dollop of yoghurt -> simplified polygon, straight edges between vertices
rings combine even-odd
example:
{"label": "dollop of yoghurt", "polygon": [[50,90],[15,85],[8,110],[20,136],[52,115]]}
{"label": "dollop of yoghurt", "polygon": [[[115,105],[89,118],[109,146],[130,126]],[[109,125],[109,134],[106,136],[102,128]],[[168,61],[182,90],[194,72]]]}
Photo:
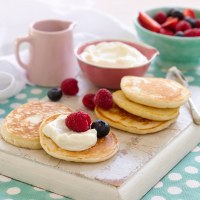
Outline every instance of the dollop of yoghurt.
{"label": "dollop of yoghurt", "polygon": [[148,62],[147,58],[140,52],[135,48],[124,43],[120,42],[101,42],[95,45],[91,45],[87,46],[81,54],[81,56],[82,60],[88,63],[93,64],[100,67],[122,68],[126,68],[135,67],[144,64]]}
{"label": "dollop of yoghurt", "polygon": [[71,151],[82,151],[90,148],[96,144],[97,140],[97,131],[94,129],[89,129],[88,131],[84,132],[80,132],[78,133],[71,130],[65,125],[65,120],[66,118],[70,113],[67,115],[61,115],[54,120],[45,125],[42,130],[45,135],[53,140],[60,148]]}

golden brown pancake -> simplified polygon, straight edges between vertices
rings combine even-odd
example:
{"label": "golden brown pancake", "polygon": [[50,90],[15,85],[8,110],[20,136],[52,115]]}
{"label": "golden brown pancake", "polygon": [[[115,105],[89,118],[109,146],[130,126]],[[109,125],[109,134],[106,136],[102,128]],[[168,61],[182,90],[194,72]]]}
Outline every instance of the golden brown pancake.
{"label": "golden brown pancake", "polygon": [[54,115],[50,117],[43,121],[40,127],[40,142],[43,149],[50,155],[56,158],[62,159],[63,160],[77,162],[94,163],[104,161],[110,158],[111,157],[118,151],[119,145],[118,141],[115,135],[111,132],[105,137],[97,140],[97,141],[96,145],[86,150],[80,151],[69,151],[61,148],[55,144],[53,140],[45,135],[44,134],[42,130],[45,125],[50,122],[57,118],[60,115]]}
{"label": "golden brown pancake", "polygon": [[162,78],[139,77],[133,76],[126,76],[121,79],[121,88],[126,97],[130,100],[137,103],[153,107],[162,108],[175,108],[179,107],[188,101],[190,94],[189,90],[180,84],[175,81]]}
{"label": "golden brown pancake", "polygon": [[132,114],[135,115],[148,119],[158,121],[164,121],[172,119],[178,116],[179,112],[179,108],[158,108],[147,106],[131,101],[127,98],[126,97],[122,91],[123,90],[119,90],[112,93],[113,100],[119,107]]}
{"label": "golden brown pancake", "polygon": [[111,109],[107,110],[104,110],[98,107],[95,107],[95,113],[97,117],[105,121],[111,125],[109,126],[111,126],[118,129],[132,133],[139,134],[145,134],[157,132],[166,128],[176,121],[176,117],[173,119],[165,121],[155,121],[147,119],[131,114],[120,108],[116,105],[114,105]]}
{"label": "golden brown pancake", "polygon": [[40,149],[42,148],[40,144],[39,137],[39,127],[42,121],[46,118],[54,114],[61,113],[65,113],[72,110],[67,107],[61,104],[56,103],[54,102],[50,102],[34,101],[25,104],[17,108],[7,115],[5,119],[4,118],[3,123],[1,127],[1,134],[4,140],[9,143],[16,146],[21,147],[32,149]]}

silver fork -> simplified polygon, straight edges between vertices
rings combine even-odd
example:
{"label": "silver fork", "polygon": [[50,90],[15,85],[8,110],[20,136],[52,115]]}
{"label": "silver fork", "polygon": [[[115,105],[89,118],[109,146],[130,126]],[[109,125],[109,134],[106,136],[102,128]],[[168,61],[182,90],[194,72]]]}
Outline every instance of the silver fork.
{"label": "silver fork", "polygon": [[[167,73],[166,77],[167,79],[171,79],[176,81],[183,85],[184,86],[188,88],[189,86],[189,85],[185,77],[181,71],[174,66],[170,68]],[[195,124],[200,125],[200,112],[199,114],[198,110],[193,102],[194,101],[190,98],[189,97],[188,103],[190,107],[192,117],[193,121]]]}

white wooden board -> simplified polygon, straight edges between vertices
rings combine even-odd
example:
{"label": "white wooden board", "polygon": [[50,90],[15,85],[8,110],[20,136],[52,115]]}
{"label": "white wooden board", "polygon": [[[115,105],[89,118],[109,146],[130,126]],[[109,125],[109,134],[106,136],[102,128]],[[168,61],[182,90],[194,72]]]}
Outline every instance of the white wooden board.
{"label": "white wooden board", "polygon": [[[182,107],[177,122],[168,128],[158,133],[146,135],[136,135],[127,133],[114,129],[112,130],[117,136],[120,142],[120,150],[114,157],[107,161],[95,164],[87,164],[68,162],[56,159],[48,155],[42,150],[29,150],[15,147],[6,143],[0,138],[0,173],[39,187],[76,199],[89,200],[107,199],[108,195],[110,200],[135,200],[139,199],[155,184],[192,149],[200,142],[200,126],[195,126],[192,122],[187,104]],[[97,88],[83,78],[78,78],[80,89],[79,95],[74,97],[67,96],[62,98],[62,103],[69,105],[76,110],[86,110],[81,102],[83,94],[90,92],[96,92]],[[200,88],[192,87],[193,98],[197,104],[200,100]],[[90,111],[91,116],[95,118],[94,113]]]}

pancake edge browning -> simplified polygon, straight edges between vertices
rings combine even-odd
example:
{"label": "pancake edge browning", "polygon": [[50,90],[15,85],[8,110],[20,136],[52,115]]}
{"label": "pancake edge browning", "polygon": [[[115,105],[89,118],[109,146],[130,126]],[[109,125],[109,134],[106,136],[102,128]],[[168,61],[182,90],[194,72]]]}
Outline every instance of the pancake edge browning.
{"label": "pancake edge browning", "polygon": [[24,138],[15,134],[12,133],[8,131],[5,124],[2,124],[0,128],[1,128],[0,131],[2,138],[8,143],[18,147],[37,150],[39,149],[43,149],[42,148],[39,141],[39,135],[38,137],[30,138]]}
{"label": "pancake edge browning", "polygon": [[134,134],[142,134],[140,135],[155,133],[165,129],[170,126],[170,125],[176,121],[177,117],[174,118],[170,120],[164,121],[160,121],[160,125],[156,126],[152,128],[146,129],[139,129],[136,127],[129,127],[119,123],[119,122],[114,121],[108,118],[98,111],[99,109],[97,106],[95,109],[95,113],[98,118],[103,120],[110,124],[113,128],[119,129],[119,130],[128,132]]}
{"label": "pancake edge browning", "polygon": [[43,131],[42,130],[45,125],[58,117],[60,115],[53,115],[43,121],[39,128],[40,136],[40,143],[45,152],[51,156],[60,159],[67,161],[79,162],[86,163],[95,163],[104,161],[110,158],[116,154],[119,148],[119,143],[115,134],[111,132],[105,137],[97,140],[97,144],[92,147],[86,150],[82,151],[69,151],[61,148],[57,145],[55,143],[52,139],[44,135]]}
{"label": "pancake edge browning", "polygon": [[172,119],[178,116],[179,112],[179,108],[157,108],[144,105],[131,101],[125,96],[122,90],[117,90],[119,91],[115,91],[112,95],[113,95],[113,100],[117,106],[130,113],[131,114],[135,115],[148,119],[158,121],[164,121]]}

